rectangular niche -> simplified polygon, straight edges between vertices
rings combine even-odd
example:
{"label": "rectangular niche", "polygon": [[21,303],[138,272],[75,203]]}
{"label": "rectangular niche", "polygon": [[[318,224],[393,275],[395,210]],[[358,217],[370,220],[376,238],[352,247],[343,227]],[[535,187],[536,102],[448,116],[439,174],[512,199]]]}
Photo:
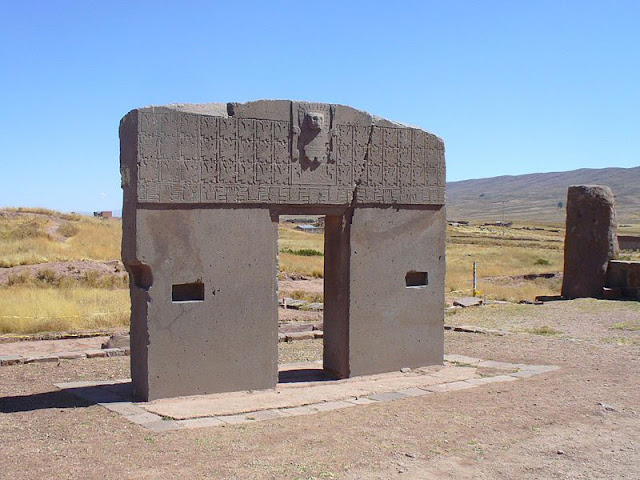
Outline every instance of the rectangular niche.
{"label": "rectangular niche", "polygon": [[407,288],[422,288],[428,285],[428,272],[409,271],[406,275],[405,280]]}
{"label": "rectangular niche", "polygon": [[204,284],[201,282],[193,282],[195,283],[173,284],[172,287],[172,302],[185,302],[204,301]]}

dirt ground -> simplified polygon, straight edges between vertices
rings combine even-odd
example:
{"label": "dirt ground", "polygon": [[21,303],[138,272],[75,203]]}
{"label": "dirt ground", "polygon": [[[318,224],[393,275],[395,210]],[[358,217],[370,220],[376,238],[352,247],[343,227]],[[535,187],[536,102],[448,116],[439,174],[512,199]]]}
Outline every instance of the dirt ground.
{"label": "dirt ground", "polygon": [[[56,389],[52,383],[123,378],[129,376],[128,359],[122,357],[0,367],[0,478],[23,479],[59,478],[80,479],[328,479],[455,479],[640,478],[640,332],[636,327],[640,319],[640,303],[584,300],[532,305],[487,307],[462,310],[446,318],[448,324],[488,326],[513,333],[500,336],[446,331],[446,353],[519,363],[560,365],[561,370],[521,380],[304,416],[258,422],[250,424],[156,433],[144,429],[99,406],[88,404]],[[281,362],[317,358],[321,353],[320,341],[281,343]]]}

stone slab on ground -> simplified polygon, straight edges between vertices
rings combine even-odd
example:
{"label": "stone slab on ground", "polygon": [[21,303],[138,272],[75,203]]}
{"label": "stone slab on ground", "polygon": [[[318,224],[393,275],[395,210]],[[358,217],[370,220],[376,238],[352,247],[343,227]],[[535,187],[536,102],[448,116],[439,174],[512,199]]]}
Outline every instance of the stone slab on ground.
{"label": "stone slab on ground", "polygon": [[280,365],[281,378],[286,378],[286,382],[278,384],[275,389],[245,392],[236,392],[158,400],[146,403],[131,402],[131,384],[129,379],[110,381],[83,381],[59,384],[55,386],[90,402],[96,403],[134,423],[155,432],[237,424],[314,414],[369,404],[389,402],[427,395],[447,393],[499,382],[511,382],[559,369],[553,365],[530,365],[491,361],[457,355],[447,355],[449,361],[462,360],[479,364],[493,364],[497,370],[516,371],[512,373],[480,377],[476,367],[456,365],[417,368],[405,373],[397,372],[338,380],[329,380],[321,374],[321,361]]}
{"label": "stone slab on ground", "polygon": [[476,297],[463,297],[454,300],[452,305],[461,307],[466,308],[474,306],[479,306],[483,304],[483,299]]}
{"label": "stone slab on ground", "polygon": [[15,365],[19,364],[24,363],[24,359],[23,357],[19,355],[10,354],[6,354],[4,355],[0,355],[0,366],[4,366]]}
{"label": "stone slab on ground", "polygon": [[0,356],[11,354],[25,356],[38,356],[51,354],[55,354],[61,352],[72,352],[83,351],[91,349],[100,349],[102,343],[108,340],[109,336],[94,336],[96,337],[65,339],[51,340],[23,341],[0,343]]}

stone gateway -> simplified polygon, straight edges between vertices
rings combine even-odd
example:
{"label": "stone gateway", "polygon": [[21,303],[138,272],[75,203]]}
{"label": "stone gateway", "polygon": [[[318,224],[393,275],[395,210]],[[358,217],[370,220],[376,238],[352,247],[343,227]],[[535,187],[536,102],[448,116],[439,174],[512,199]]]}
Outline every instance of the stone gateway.
{"label": "stone gateway", "polygon": [[167,397],[275,387],[278,378],[277,253],[278,219],[281,214],[325,215],[324,344],[323,369],[337,379],[442,363],[445,260],[445,166],[443,141],[430,133],[370,115],[347,106],[277,100],[236,104],[173,105],[135,109],[123,117],[120,127],[122,184],[124,192],[122,257],[131,279],[131,371],[135,396],[143,401]]}

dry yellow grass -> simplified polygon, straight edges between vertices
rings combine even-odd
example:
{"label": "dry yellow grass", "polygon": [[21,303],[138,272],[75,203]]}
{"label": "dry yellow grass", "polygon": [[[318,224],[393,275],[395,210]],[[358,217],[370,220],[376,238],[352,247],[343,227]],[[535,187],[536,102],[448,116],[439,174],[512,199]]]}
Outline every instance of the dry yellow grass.
{"label": "dry yellow grass", "polygon": [[19,265],[37,264],[47,262],[85,259],[102,260],[112,260],[120,257],[121,224],[120,219],[102,219],[77,215],[59,214],[55,212],[49,216],[39,213],[10,211],[8,215],[0,215],[0,267],[9,267]]}
{"label": "dry yellow grass", "polygon": [[446,292],[453,295],[468,295],[472,294],[473,262],[477,262],[478,290],[489,298],[510,301],[531,300],[538,295],[558,295],[560,290],[560,282],[556,279],[538,279],[531,281],[517,281],[508,279],[488,281],[486,277],[499,277],[516,276],[535,273],[561,272],[563,268],[563,239],[564,233],[559,227],[537,227],[545,230],[524,230],[524,226],[515,226],[515,228],[505,228],[481,229],[477,227],[448,227]]}
{"label": "dry yellow grass", "polygon": [[[488,298],[515,301],[532,299],[538,295],[554,295],[560,292],[559,279],[515,280],[507,277],[536,273],[561,272],[563,267],[563,228],[553,225],[516,225],[512,228],[448,227],[446,291],[449,296],[470,295],[472,290],[472,270],[474,261],[478,262],[478,289]],[[127,325],[129,316],[129,292],[116,282],[90,282],[55,282],[47,288],[35,288],[33,281],[0,289],[0,332],[26,332],[87,329]],[[117,219],[108,220],[62,214],[39,209],[28,212],[23,210],[0,216],[0,266],[80,259],[111,260],[120,258],[121,221]],[[279,266],[281,272],[302,274],[317,277],[324,276],[324,257],[299,255],[292,252],[308,249],[324,252],[324,235],[295,230],[295,225],[284,223],[279,226]]]}
{"label": "dry yellow grass", "polygon": [[279,228],[279,235],[278,244],[279,252],[279,271],[289,273],[297,273],[314,277],[322,278],[324,275],[324,257],[320,256],[309,256],[297,255],[287,252],[287,250],[294,251],[298,250],[311,249],[320,252],[324,252],[324,235],[296,230],[294,225],[286,224],[281,224]]}
{"label": "dry yellow grass", "polygon": [[130,307],[128,290],[122,289],[109,290],[96,288],[47,288],[12,287],[0,289],[0,333],[30,333],[60,331],[88,330],[128,326]]}

